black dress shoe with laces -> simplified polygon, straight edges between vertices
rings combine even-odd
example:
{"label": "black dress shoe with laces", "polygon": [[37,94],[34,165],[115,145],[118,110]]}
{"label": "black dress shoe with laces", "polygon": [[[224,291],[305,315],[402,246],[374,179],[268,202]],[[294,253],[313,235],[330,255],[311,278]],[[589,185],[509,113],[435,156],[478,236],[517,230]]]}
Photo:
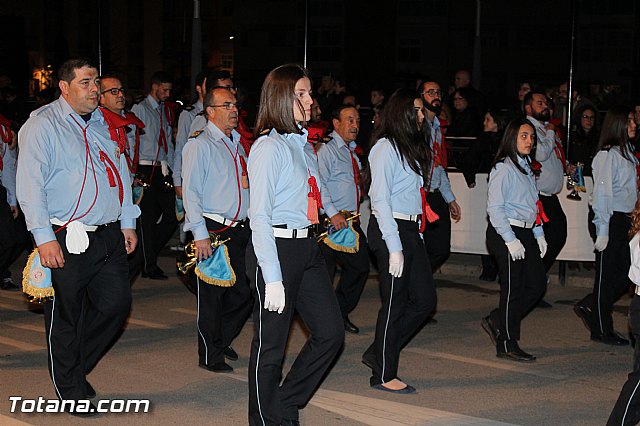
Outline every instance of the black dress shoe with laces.
{"label": "black dress shoe with laces", "polygon": [[591,340],[597,342],[609,345],[618,346],[624,346],[629,345],[629,341],[614,331],[614,332],[602,334],[591,334]]}
{"label": "black dress shoe with laces", "polygon": [[147,278],[153,280],[167,280],[168,276],[159,268],[153,268],[142,272],[142,278]]}
{"label": "black dress shoe with laces", "polygon": [[574,312],[582,321],[587,330],[591,331],[591,309],[581,303],[576,303],[573,308]]}
{"label": "black dress shoe with laces", "polygon": [[209,371],[212,371],[218,373],[229,373],[233,372],[233,368],[229,365],[224,362],[217,362],[211,365],[203,364],[199,364],[200,367]]}
{"label": "black dress shoe with laces", "polygon": [[359,328],[352,323],[347,316],[344,319],[344,323],[345,331],[354,334],[358,334],[359,332]]}
{"label": "black dress shoe with laces", "polygon": [[532,362],[536,360],[536,357],[532,355],[527,353],[518,347],[510,351],[504,351],[498,350],[497,355],[498,358],[509,359],[514,361],[523,362]]}
{"label": "black dress shoe with laces", "polygon": [[231,361],[235,361],[238,360],[238,355],[234,349],[230,346],[228,346],[224,348],[223,351],[225,358],[226,358]]}

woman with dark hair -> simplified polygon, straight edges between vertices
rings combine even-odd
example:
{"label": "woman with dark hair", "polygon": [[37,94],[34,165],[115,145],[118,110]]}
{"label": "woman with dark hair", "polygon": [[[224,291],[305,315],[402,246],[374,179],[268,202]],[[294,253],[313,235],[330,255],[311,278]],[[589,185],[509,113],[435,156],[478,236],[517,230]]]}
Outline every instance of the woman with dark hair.
{"label": "woman with dark hair", "polygon": [[447,129],[447,136],[476,136],[480,134],[481,128],[481,119],[475,107],[471,104],[469,91],[465,88],[458,88],[452,93],[453,109],[453,117]]}
{"label": "woman with dark hair", "polygon": [[597,127],[597,114],[595,110],[592,106],[588,105],[577,111],[571,127],[571,135],[570,139],[571,145],[568,151],[568,159],[569,163],[575,165],[579,162],[583,164],[584,168],[583,171],[584,175],[591,176],[591,164],[596,152],[598,143],[599,131]]}
{"label": "woman with dark hair", "polygon": [[375,134],[376,140],[369,154],[371,178],[370,196],[372,213],[368,229],[368,245],[376,257],[379,269],[382,305],[378,315],[374,342],[363,355],[363,363],[372,369],[370,384],[374,389],[403,394],[414,393],[416,389],[397,378],[400,351],[425,321],[436,305],[436,295],[430,265],[421,233],[424,229],[426,199],[423,187],[423,171],[428,169],[428,151],[421,130],[424,119],[422,100],[412,92],[398,91],[390,98],[382,112],[380,124]]}
{"label": "woman with dark hair", "polygon": [[[255,329],[252,343],[249,370],[249,424],[254,425],[286,425],[299,424],[298,410],[307,403],[342,346],[344,339],[344,324],[326,267],[315,237],[318,220],[318,208],[322,207],[320,195],[317,158],[312,145],[307,143],[307,131],[303,127],[310,118],[312,101],[310,82],[306,70],[297,65],[288,64],[274,69],[267,76],[262,86],[258,115],[255,129],[257,138],[249,157],[248,172],[251,185],[249,214],[252,239],[247,248],[247,271],[256,299],[253,310]],[[281,385],[282,366],[292,318],[296,310],[311,335]]]}
{"label": "woman with dark hair", "polygon": [[589,231],[595,240],[596,262],[596,270],[593,291],[575,305],[574,310],[591,332],[591,340],[611,345],[626,345],[630,342],[614,331],[612,314],[613,304],[628,290],[630,282],[627,276],[630,264],[630,255],[627,236],[631,225],[629,214],[633,211],[637,200],[638,180],[636,172],[638,164],[631,142],[636,135],[636,127],[632,110],[624,106],[616,106],[609,110],[604,121],[598,145],[598,151],[592,162],[594,187],[591,199],[591,203]]}
{"label": "woman with dark hair", "polygon": [[535,361],[536,357],[523,351],[519,346],[521,321],[543,295],[546,287],[546,277],[542,258],[546,251],[547,245],[539,215],[539,204],[536,180],[539,170],[532,166],[532,161],[529,155],[536,139],[536,130],[531,122],[523,118],[516,118],[508,124],[489,178],[487,208],[489,222],[486,233],[487,244],[489,251],[497,260],[501,289],[499,307],[482,320],[482,326],[489,335],[496,346],[497,357],[523,362]]}

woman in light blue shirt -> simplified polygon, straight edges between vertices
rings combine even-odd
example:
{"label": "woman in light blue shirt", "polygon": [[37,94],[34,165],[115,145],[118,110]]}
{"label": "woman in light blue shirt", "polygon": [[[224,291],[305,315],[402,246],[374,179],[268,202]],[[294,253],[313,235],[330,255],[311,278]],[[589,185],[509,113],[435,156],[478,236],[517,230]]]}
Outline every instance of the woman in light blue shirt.
{"label": "woman in light blue shirt", "polygon": [[382,303],[378,316],[374,341],[363,355],[363,363],[372,369],[370,384],[375,389],[397,393],[414,393],[415,389],[397,377],[400,350],[423,324],[436,305],[436,296],[430,265],[421,233],[424,229],[420,222],[425,220],[426,195],[423,186],[423,171],[428,170],[428,148],[421,130],[424,119],[422,100],[414,93],[403,91],[392,96],[382,112],[380,125],[373,137],[375,142],[369,155],[371,174],[371,187],[369,193],[372,211],[368,229],[369,246],[378,260]]}
{"label": "woman in light blue shirt", "polygon": [[593,292],[588,295],[575,305],[574,310],[591,332],[591,340],[610,345],[628,345],[629,341],[614,330],[612,314],[613,304],[628,290],[630,282],[627,276],[630,264],[630,256],[627,236],[631,226],[630,215],[638,198],[637,160],[634,155],[634,149],[630,142],[636,136],[636,125],[631,109],[624,106],[616,106],[609,110],[604,120],[597,153],[594,158],[592,164],[594,187],[591,199],[591,217],[590,231],[595,238],[596,270]]}
{"label": "woman in light blue shirt", "polygon": [[546,287],[546,279],[544,266],[542,262],[547,246],[542,225],[542,216],[536,183],[539,172],[532,164],[532,160],[529,156],[536,139],[535,127],[525,118],[515,118],[507,127],[489,177],[487,208],[489,222],[486,233],[486,242],[490,253],[496,258],[500,280],[500,305],[482,320],[482,325],[496,346],[497,357],[523,362],[535,361],[536,357],[523,351],[519,346],[521,321],[542,296]]}
{"label": "woman in light blue shirt", "polygon": [[[311,85],[306,70],[297,65],[282,65],[271,71],[263,83],[256,126],[256,140],[249,155],[248,170],[251,189],[249,214],[252,238],[247,249],[247,272],[256,300],[253,311],[255,327],[249,367],[249,425],[281,425],[299,424],[298,410],[307,403],[342,346],[344,339],[344,325],[338,304],[325,264],[315,237],[318,223],[318,208],[322,207],[317,159],[313,146],[307,142],[307,131],[302,127],[311,117]],[[292,318],[296,310],[309,331],[309,339],[281,385],[282,366]]]}

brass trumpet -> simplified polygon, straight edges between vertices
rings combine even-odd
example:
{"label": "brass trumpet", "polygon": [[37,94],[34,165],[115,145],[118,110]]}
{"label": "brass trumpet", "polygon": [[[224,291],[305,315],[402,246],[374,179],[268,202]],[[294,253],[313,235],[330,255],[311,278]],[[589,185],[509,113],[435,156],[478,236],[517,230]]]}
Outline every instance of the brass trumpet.
{"label": "brass trumpet", "polygon": [[[195,254],[196,252],[195,242],[191,241],[184,247],[185,256],[183,260],[177,260],[176,265],[179,272],[184,275],[188,275],[192,269],[196,266],[198,260]],[[232,238],[228,238],[224,240],[220,240],[219,235],[210,233],[211,247],[215,250],[221,245],[229,241]]]}
{"label": "brass trumpet", "polygon": [[[328,217],[324,219],[323,226],[326,230],[326,231],[317,236],[317,242],[319,243],[325,239],[329,235],[330,231],[331,223],[331,219]],[[352,221],[360,216],[360,213],[353,213],[349,211],[345,210],[340,210],[339,213],[343,215],[348,222]]]}

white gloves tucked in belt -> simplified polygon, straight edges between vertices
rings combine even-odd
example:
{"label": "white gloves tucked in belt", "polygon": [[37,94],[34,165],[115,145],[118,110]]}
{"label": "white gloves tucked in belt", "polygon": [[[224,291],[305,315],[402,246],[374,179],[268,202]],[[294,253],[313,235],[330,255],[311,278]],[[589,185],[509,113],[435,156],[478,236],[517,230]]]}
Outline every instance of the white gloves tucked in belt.
{"label": "white gloves tucked in belt", "polygon": [[[524,259],[525,257],[525,249],[520,240],[516,238],[513,242],[505,243],[508,249],[513,261]],[[546,245],[546,240],[545,243]]]}
{"label": "white gloves tucked in belt", "polygon": [[402,251],[398,251],[389,253],[389,273],[394,277],[398,278],[402,276],[404,264],[404,257]]}
{"label": "white gloves tucked in belt", "polygon": [[547,251],[548,245],[548,244],[543,234],[542,236],[536,237],[537,242],[540,250],[540,258],[544,257]]}
{"label": "white gloves tucked in belt", "polygon": [[270,311],[277,311],[279,315],[282,313],[285,307],[285,292],[284,287],[282,281],[276,281],[274,282],[266,283],[265,288],[265,293],[264,308]]}
{"label": "white gloves tucked in belt", "polygon": [[601,252],[606,249],[607,245],[608,245],[609,237],[607,236],[597,236],[594,246],[595,250]]}

